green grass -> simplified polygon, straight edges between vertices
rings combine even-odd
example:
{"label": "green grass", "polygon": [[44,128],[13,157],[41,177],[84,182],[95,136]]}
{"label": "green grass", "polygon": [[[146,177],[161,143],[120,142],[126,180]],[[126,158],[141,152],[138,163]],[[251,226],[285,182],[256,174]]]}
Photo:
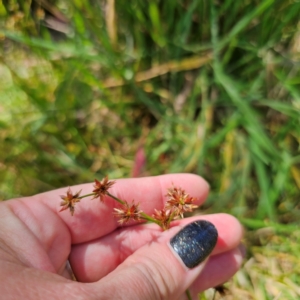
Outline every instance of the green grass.
{"label": "green grass", "polygon": [[[202,175],[211,184],[211,195],[202,210],[206,213],[225,211],[237,216],[250,232],[272,227],[278,240],[297,231],[296,223],[300,216],[299,198],[300,180],[300,80],[299,67],[300,59],[299,2],[283,0],[243,1],[224,0],[220,2],[199,0],[179,1],[123,1],[99,1],[92,5],[92,1],[60,1],[56,4],[69,20],[69,30],[65,37],[54,40],[46,29],[35,23],[28,9],[29,1],[13,1],[6,8],[0,5],[0,100],[0,199],[37,193],[59,187],[90,181],[108,174],[111,178],[130,177],[135,164],[134,159],[139,148],[144,148],[147,163],[139,176],[179,172],[190,172]],[[263,296],[257,296],[259,283],[252,279],[251,284],[243,289],[252,290],[250,299],[276,299],[274,295],[265,290]],[[259,264],[254,253],[260,253],[265,257],[277,257],[281,250],[276,248],[270,252],[265,244],[248,255]],[[294,268],[295,276],[285,276],[299,286],[299,269]],[[245,269],[249,279],[253,271]],[[292,257],[297,257],[297,253],[288,250]],[[282,242],[287,245],[290,241],[286,239]],[[287,295],[277,299],[288,299]]]}

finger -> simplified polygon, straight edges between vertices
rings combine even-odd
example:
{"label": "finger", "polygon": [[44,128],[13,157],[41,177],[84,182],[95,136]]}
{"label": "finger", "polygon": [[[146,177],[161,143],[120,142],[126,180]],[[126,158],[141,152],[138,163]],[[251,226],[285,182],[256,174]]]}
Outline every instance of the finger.
{"label": "finger", "polygon": [[[71,265],[77,279],[83,282],[94,282],[105,276],[112,271],[129,256],[144,245],[158,238],[161,234],[160,228],[154,224],[148,225],[140,225],[123,228],[104,237],[93,241],[89,243],[80,244],[73,246],[70,257]],[[238,246],[243,234],[243,229],[239,222],[233,216],[226,214],[215,214],[213,215],[198,216],[180,220],[173,223],[173,226],[179,225],[182,226],[197,220],[206,220],[214,224],[219,234],[216,246],[212,254],[214,255],[228,251]]]}
{"label": "finger", "polygon": [[58,218],[56,214],[40,203],[36,202],[34,208],[30,204],[32,198],[24,198],[1,202],[0,205],[0,220],[1,225],[0,240],[0,248],[16,258],[16,260],[29,267],[44,270],[51,272],[59,272],[65,268],[65,264],[71,249],[69,232],[62,220]]}
{"label": "finger", "polygon": [[[171,174],[162,176],[128,179],[123,179],[117,180],[115,185],[110,189],[110,193],[119,198],[130,202],[134,201],[140,203],[140,208],[146,213],[151,215],[155,209],[161,209],[166,201],[166,197],[167,189],[174,185],[182,188],[193,197],[197,199],[195,203],[199,205],[203,203],[208,193],[209,187],[205,180],[197,175],[189,174]],[[51,209],[57,213],[67,226],[70,232],[73,244],[89,241],[103,236],[113,231],[119,226],[116,219],[112,216],[113,208],[117,206],[117,202],[106,195],[104,203],[96,199],[86,198],[76,205],[76,210],[74,216],[71,216],[69,212],[65,211],[58,213],[60,209],[60,196],[66,192],[66,188],[57,190],[37,195],[34,201],[41,201]],[[93,184],[85,184],[83,185],[75,186],[71,188],[74,193],[82,189],[81,195],[92,193]],[[33,209],[36,206],[32,204]]]}
{"label": "finger", "polygon": [[242,247],[237,247],[229,251],[215,255],[210,257],[203,271],[197,278],[193,283],[189,290],[193,296],[193,299],[198,299],[197,294],[209,288],[217,286],[222,284],[234,275],[239,269],[243,261],[244,254],[243,253]]}
{"label": "finger", "polygon": [[174,227],[162,233],[160,237],[137,250],[112,272],[103,278],[98,282],[89,284],[90,289],[96,294],[101,294],[104,290],[107,299],[124,299],[125,294],[127,299],[142,299],[146,300],[155,299],[178,299],[200,274],[204,267],[206,259],[213,249],[217,241],[217,232],[212,223],[202,220],[188,224],[183,228],[179,226]]}

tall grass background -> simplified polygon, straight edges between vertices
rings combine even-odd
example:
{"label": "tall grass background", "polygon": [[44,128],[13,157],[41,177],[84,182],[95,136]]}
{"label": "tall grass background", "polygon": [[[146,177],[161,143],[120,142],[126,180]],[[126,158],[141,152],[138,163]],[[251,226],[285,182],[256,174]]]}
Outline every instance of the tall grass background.
{"label": "tall grass background", "polygon": [[[178,172],[190,172],[203,176],[211,184],[211,192],[206,204],[200,209],[202,213],[228,212],[236,216],[245,226],[248,252],[244,267],[227,286],[231,289],[223,299],[300,299],[300,232],[298,227],[300,215],[299,193],[300,185],[300,2],[288,0],[234,1],[180,0],[119,1],[109,0],[57,1],[52,3],[47,1],[5,0],[0,6],[0,199],[5,199],[33,194],[60,187],[87,182],[107,175],[111,178],[154,175]],[[211,300],[209,291],[198,297]]]}

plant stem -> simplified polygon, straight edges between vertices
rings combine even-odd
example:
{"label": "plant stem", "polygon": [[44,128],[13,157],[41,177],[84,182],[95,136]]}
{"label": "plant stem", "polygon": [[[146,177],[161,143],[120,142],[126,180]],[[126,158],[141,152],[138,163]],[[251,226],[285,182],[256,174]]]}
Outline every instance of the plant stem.
{"label": "plant stem", "polygon": [[123,205],[125,204],[125,201],[122,200],[113,195],[108,192],[107,193],[108,197],[109,196],[118,202]]}
{"label": "plant stem", "polygon": [[172,220],[173,221],[175,214],[175,212],[173,211],[170,216],[168,220],[167,226],[169,226],[167,228],[169,229],[170,228],[170,224]]}
{"label": "plant stem", "polygon": [[91,194],[86,194],[79,197],[77,198],[81,199],[87,197],[96,195],[96,193],[89,193]]}
{"label": "plant stem", "polygon": [[141,215],[143,218],[144,219],[151,222],[155,223],[160,226],[160,222],[150,216],[143,212],[141,212]]}
{"label": "plant stem", "polygon": [[188,300],[192,300],[192,299],[189,289],[187,289],[185,293],[186,293]]}

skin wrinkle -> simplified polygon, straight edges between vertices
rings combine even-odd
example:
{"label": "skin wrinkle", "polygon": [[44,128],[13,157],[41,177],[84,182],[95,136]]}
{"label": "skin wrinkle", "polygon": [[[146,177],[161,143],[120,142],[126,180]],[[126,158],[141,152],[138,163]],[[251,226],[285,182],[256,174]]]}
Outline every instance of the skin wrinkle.
{"label": "skin wrinkle", "polygon": [[[48,241],[49,246],[48,244],[47,252],[52,252],[52,247],[53,249],[54,245],[59,245],[62,243],[56,241],[60,239],[63,241],[67,244],[70,244],[71,240],[70,242],[71,233],[68,227],[62,219],[58,217],[56,212],[54,212],[51,210],[52,215],[50,216],[53,218],[55,218],[55,223],[59,222],[60,228],[61,228],[60,232],[61,234],[64,229],[64,235],[63,239],[61,238],[62,234],[58,235],[55,234],[55,232],[54,230],[53,232],[54,234],[51,235],[51,239],[52,240]],[[41,205],[42,210],[43,208],[43,212],[46,212],[49,216],[49,207],[41,200],[43,199],[38,199],[38,200]],[[55,247],[55,251],[57,251],[59,247]],[[66,237],[69,237],[69,240],[66,239]],[[49,240],[49,236],[48,234],[48,238]],[[49,228],[49,226],[46,227]]]}
{"label": "skin wrinkle", "polygon": [[[55,270],[52,269],[51,272],[55,272],[61,269],[65,262],[63,262],[58,266],[55,267],[51,258],[51,253],[55,253],[56,256],[60,255],[60,251],[56,253],[50,250],[53,249],[55,242],[60,236],[55,235],[55,231],[51,230],[47,232],[44,231],[45,226],[39,226],[38,220],[34,213],[32,213],[31,208],[26,205],[27,203],[26,198],[24,202],[17,200],[17,202],[12,202],[11,207],[14,214],[22,221],[24,225],[29,231],[38,241],[39,245],[43,248],[45,253],[49,259],[49,262],[51,262],[51,265]],[[68,257],[68,253],[65,257],[65,261]],[[57,247],[54,248],[58,250]]]}
{"label": "skin wrinkle", "polygon": [[[0,281],[1,283],[7,278],[14,278],[6,284],[1,286],[1,294],[6,295],[5,300],[14,299],[41,299],[45,300],[60,299],[90,299],[89,295],[86,290],[77,282],[67,280],[62,277],[52,273],[46,272],[32,268],[22,266],[18,263],[11,263],[7,262],[2,262],[1,268]],[[9,293],[13,289],[13,294]],[[25,294],[27,298],[23,298]]]}
{"label": "skin wrinkle", "polygon": [[[162,253],[160,248],[157,248],[157,242],[151,242],[149,246],[147,246],[151,248],[147,251],[148,254],[145,260],[145,252],[142,261],[137,254],[134,261],[130,258],[126,260],[124,265],[133,266],[141,271],[145,274],[145,277],[153,287],[155,287],[155,291],[156,297],[152,299],[174,299],[174,297],[171,298],[169,297],[180,294],[185,292],[182,290],[182,284],[178,285],[178,280],[179,274],[184,274],[183,266],[181,264],[177,264],[177,259],[171,255],[172,260],[169,260],[170,249],[168,247],[164,247]],[[167,255],[166,259],[160,258],[160,264],[155,258],[163,255]],[[162,264],[162,260],[163,261],[168,264]],[[174,290],[177,286],[178,291]],[[158,241],[159,244],[163,241]],[[158,249],[160,251],[161,252],[157,253]],[[146,298],[139,298],[142,299],[148,299]]]}
{"label": "skin wrinkle", "polygon": [[27,266],[22,262],[20,262],[17,258],[17,256],[15,252],[12,248],[8,247],[6,247],[6,250],[3,246],[3,240],[0,236],[0,264],[4,262],[14,263],[24,265],[22,266]]}
{"label": "skin wrinkle", "polygon": [[[55,256],[55,261],[61,260],[61,264],[60,265],[56,263],[55,266],[56,269],[59,274],[63,273],[66,267],[66,263],[71,252],[71,243],[66,243],[67,238],[68,236],[70,240],[70,236],[69,234],[62,237],[62,235],[55,235],[52,240],[52,242],[49,248],[48,249],[48,254],[50,258],[51,261],[53,261]],[[65,246],[63,251],[61,246],[63,242],[64,243],[68,245],[66,248]],[[65,259],[56,259],[56,257],[61,257]],[[66,230],[68,230],[67,227]]]}
{"label": "skin wrinkle", "polygon": [[159,293],[162,297],[162,299],[167,299],[167,298],[171,293],[173,287],[176,287],[176,281],[172,275],[172,273],[168,270],[164,268],[154,259],[150,257],[148,257],[149,261],[147,270],[150,274],[151,277],[155,279],[154,282],[156,283],[157,289],[161,292]]}
{"label": "skin wrinkle", "polygon": [[[145,293],[148,295],[154,295],[156,296],[152,299],[164,299],[161,292],[161,288],[157,280],[154,280],[152,269],[153,265],[152,267],[150,263],[150,268],[141,266],[142,265],[135,265],[136,270],[138,270],[140,275],[141,274],[144,279],[143,281],[149,282],[146,286],[151,288],[154,291]],[[165,285],[165,281],[163,284]]]}
{"label": "skin wrinkle", "polygon": [[41,226],[35,226],[38,220],[37,221],[36,217],[26,205],[26,198],[25,201],[21,201],[18,199],[14,199],[13,202],[9,202],[9,208],[10,206],[12,212],[25,226],[35,237],[40,243],[40,244],[47,253],[48,249],[48,245],[44,243],[43,244],[42,236],[43,238],[43,233],[41,229]]}
{"label": "skin wrinkle", "polygon": [[[39,240],[40,244],[43,248],[47,254],[57,273],[63,273],[65,268],[68,257],[71,250],[70,246],[68,248],[62,247],[62,244],[71,245],[69,241],[70,233],[68,229],[61,220],[55,213],[48,209],[48,207],[37,196],[37,201],[38,211],[40,214],[40,218],[45,213],[49,215],[52,214],[50,219],[55,219],[56,224],[58,222],[62,224],[60,233],[59,235],[55,234],[56,232],[50,227],[46,224],[38,222],[38,218],[31,209],[30,204],[31,203],[29,198],[25,198],[23,202],[18,199],[15,199],[10,206],[16,215],[24,224],[35,237]],[[57,257],[65,257],[64,260],[59,259],[59,264],[53,262],[58,262]],[[66,234],[62,233],[67,230]]]}
{"label": "skin wrinkle", "polygon": [[[141,264],[137,263],[130,263],[130,267],[127,274],[128,278],[135,278],[139,280],[132,281],[128,292],[126,292],[127,286],[121,283],[124,281],[123,272],[121,272],[116,280],[117,284],[124,286],[125,290],[122,291],[122,298],[120,299],[128,300],[128,295],[133,295],[130,291],[135,290],[134,297],[135,298],[131,297],[131,300],[141,300],[139,299],[149,300],[148,295],[154,295],[153,300],[158,300],[162,299],[156,284],[152,279],[152,278],[148,272]],[[107,279],[109,283],[109,278],[107,278]]]}
{"label": "skin wrinkle", "polygon": [[[14,259],[12,260],[18,262],[17,256],[18,256],[14,249],[10,247],[7,243],[3,238],[0,234],[0,248],[2,251],[2,256],[3,254],[6,261],[7,257]],[[2,222],[0,223],[3,223],[4,218],[2,216],[0,219]],[[2,227],[1,225],[1,228],[4,228],[5,222],[4,223]],[[8,206],[9,211],[11,211],[11,210]],[[0,253],[1,255],[1,251]]]}
{"label": "skin wrinkle", "polygon": [[[167,245],[162,249],[157,247],[158,243],[157,239],[150,242],[147,247],[148,247],[147,256],[144,252],[142,259],[141,259],[140,255],[136,255],[135,260],[130,257],[124,262],[124,266],[128,266],[133,267],[137,269],[144,274],[147,279],[151,285],[155,289],[156,299],[169,299],[171,292],[177,286],[176,281],[175,275],[182,272],[182,266],[177,263],[174,256],[170,262],[168,258],[164,259],[160,258],[158,262],[156,258],[162,255],[168,256],[170,252]],[[162,264],[161,262],[163,260],[168,264]],[[161,252],[157,253],[158,249]],[[176,262],[174,264],[174,258]]]}
{"label": "skin wrinkle", "polygon": [[[53,206],[54,201],[50,201],[51,205],[49,205],[49,201],[45,201],[50,199],[46,196],[43,195],[47,195],[47,193],[43,193],[41,194],[40,194],[33,196],[33,198],[42,203],[43,203],[46,209],[50,209],[50,210],[53,214],[53,216],[57,217],[57,207]],[[67,236],[71,237],[71,232],[68,225],[65,220],[64,218],[56,218],[57,220],[55,221],[58,221],[64,226],[64,230],[67,230]]]}
{"label": "skin wrinkle", "polygon": [[119,252],[118,253],[118,258],[116,262],[117,266],[118,265],[124,261],[130,253],[130,251],[128,251],[128,242],[130,246],[134,241],[132,241],[132,236],[130,235],[126,235],[126,234],[123,230],[122,232],[119,228],[119,234],[117,234],[117,240],[120,239],[121,241],[118,248]]}
{"label": "skin wrinkle", "polygon": [[[27,262],[23,262],[28,266],[33,267],[47,271],[53,272],[54,273],[56,271],[46,252],[45,251],[45,247],[41,244],[39,239],[35,236],[27,225],[20,217],[21,216],[16,215],[13,205],[11,208],[13,213],[28,231],[26,233],[27,238],[33,240],[36,247],[38,251],[35,251],[38,253],[43,255],[34,255],[34,258],[38,261],[34,261],[36,262],[32,264],[32,254],[34,253],[25,253],[22,249],[24,245],[22,244],[21,243],[22,247],[19,252],[23,254],[21,258],[19,254],[17,258],[21,261],[25,260]],[[24,231],[24,228],[21,229]]]}
{"label": "skin wrinkle", "polygon": [[[88,297],[84,299],[95,300],[99,300],[122,299],[120,296],[125,292],[123,286],[121,289],[121,281],[119,281],[120,276],[122,278],[121,274],[117,274],[112,278],[105,278],[99,282],[86,283],[78,282],[79,286],[88,296]],[[119,290],[121,290],[121,295],[119,294]],[[119,288],[115,289],[117,285]],[[101,293],[98,293],[100,289]],[[126,284],[125,287],[126,289]]]}

